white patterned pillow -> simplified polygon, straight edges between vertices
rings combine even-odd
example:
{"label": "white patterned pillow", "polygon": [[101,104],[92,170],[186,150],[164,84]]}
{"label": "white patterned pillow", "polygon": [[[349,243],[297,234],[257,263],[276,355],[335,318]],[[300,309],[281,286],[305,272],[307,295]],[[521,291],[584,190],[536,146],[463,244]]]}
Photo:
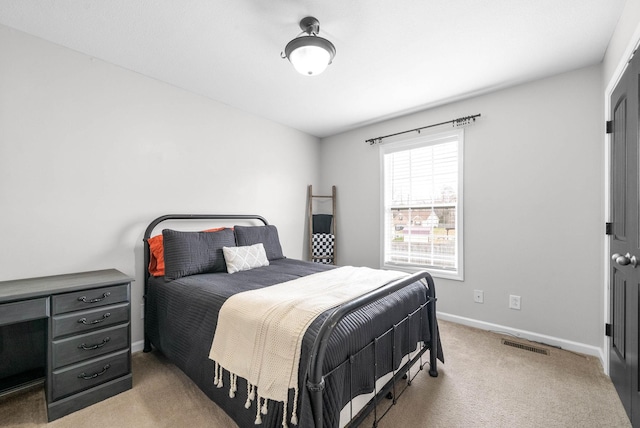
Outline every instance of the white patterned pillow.
{"label": "white patterned pillow", "polygon": [[223,253],[227,268],[227,272],[230,274],[241,271],[249,270],[258,267],[269,265],[264,246],[261,242],[250,246],[228,247],[223,247]]}

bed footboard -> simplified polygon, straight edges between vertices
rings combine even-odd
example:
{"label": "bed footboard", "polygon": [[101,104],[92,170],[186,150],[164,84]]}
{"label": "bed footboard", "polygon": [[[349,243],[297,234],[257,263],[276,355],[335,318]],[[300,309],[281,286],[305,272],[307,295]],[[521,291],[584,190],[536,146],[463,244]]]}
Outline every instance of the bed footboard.
{"label": "bed footboard", "polygon": [[[427,305],[430,339],[430,343],[423,346],[413,358],[409,358],[407,362],[394,372],[392,378],[378,391],[374,391],[374,397],[350,424],[357,426],[375,407],[380,398],[389,393],[396,381],[405,376],[408,370],[419,360],[426,351],[430,349],[429,368],[429,373],[433,378],[438,376],[437,364],[438,350],[438,332],[436,316],[436,301],[435,284],[430,274],[426,271],[421,271],[401,279],[394,281],[380,288],[342,305],[336,308],[325,321],[321,327],[313,347],[309,367],[309,374],[306,385],[311,398],[315,428],[323,428],[323,394],[325,383],[323,369],[323,364],[331,334],[340,321],[351,313],[373,302],[405,287],[419,281],[426,287],[427,299],[423,306]],[[424,368],[420,363],[420,369]],[[376,338],[373,342],[375,347]],[[375,372],[374,378],[378,376]]]}

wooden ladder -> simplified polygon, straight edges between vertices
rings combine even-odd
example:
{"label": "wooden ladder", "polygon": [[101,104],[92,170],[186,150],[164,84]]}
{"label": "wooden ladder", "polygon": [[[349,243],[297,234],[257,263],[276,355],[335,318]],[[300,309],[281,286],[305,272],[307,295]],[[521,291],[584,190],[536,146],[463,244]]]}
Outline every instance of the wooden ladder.
{"label": "wooden ladder", "polygon": [[[336,239],[337,241],[336,232],[336,185],[332,186],[332,195],[313,195],[312,185],[308,185],[308,227],[309,237],[308,235],[309,255],[310,261],[314,262],[323,263],[324,260],[331,258],[331,264],[336,265]],[[313,246],[313,215],[314,217],[313,208],[313,200],[317,198],[320,199],[331,199],[332,205],[331,235],[333,235],[333,243],[332,254],[330,257],[319,255],[318,256],[314,255]]]}

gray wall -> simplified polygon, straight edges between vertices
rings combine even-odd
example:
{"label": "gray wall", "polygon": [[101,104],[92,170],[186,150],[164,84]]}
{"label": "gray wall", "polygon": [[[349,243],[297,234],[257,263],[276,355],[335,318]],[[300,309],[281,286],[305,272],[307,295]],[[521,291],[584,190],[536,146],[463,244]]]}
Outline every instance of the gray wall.
{"label": "gray wall", "polygon": [[[474,320],[487,327],[506,326],[521,332],[532,332],[550,342],[578,342],[580,350],[597,354],[603,332],[603,308],[602,303],[604,202],[603,197],[603,116],[601,67],[597,65],[366,127],[322,140],[321,157],[322,187],[336,184],[338,192],[338,217],[341,263],[379,267],[380,229],[380,194],[379,149],[364,143],[366,139],[481,112],[482,117],[465,131],[464,179],[465,281],[436,279],[440,311],[459,321]],[[521,295],[521,311],[508,308],[508,294]],[[473,303],[473,289],[484,290],[485,304]]]}
{"label": "gray wall", "polygon": [[133,342],[143,339],[139,312],[142,293],[142,235],[147,224],[159,215],[170,213],[255,213],[263,215],[279,228],[285,255],[299,259],[304,253],[306,185],[318,183],[319,140],[303,133],[248,114],[157,81],[7,28],[0,25],[0,240],[1,280],[110,268],[116,268],[136,278],[133,288]]}

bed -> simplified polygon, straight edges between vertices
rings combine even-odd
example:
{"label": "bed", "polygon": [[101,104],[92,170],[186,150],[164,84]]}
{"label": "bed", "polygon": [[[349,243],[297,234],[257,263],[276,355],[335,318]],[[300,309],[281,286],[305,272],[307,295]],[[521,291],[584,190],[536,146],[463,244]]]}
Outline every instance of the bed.
{"label": "bed", "polygon": [[[177,215],[161,216],[150,223],[144,234],[145,352],[158,350],[186,374],[209,398],[220,406],[240,427],[263,426],[337,427],[358,425],[373,411],[376,420],[381,418],[375,405],[386,397],[394,402],[400,396],[399,383],[409,384],[414,376],[427,364],[430,377],[438,376],[436,358],[444,362],[435,313],[435,287],[431,276],[425,271],[400,277],[319,313],[308,326],[301,337],[296,387],[288,391],[284,402],[265,400],[263,409],[259,398],[250,401],[251,382],[224,370],[211,358],[217,323],[223,323],[221,311],[246,292],[269,293],[283,285],[319,278],[336,277],[345,268],[285,258],[282,254],[276,228],[259,215]],[[263,263],[231,273],[235,268],[220,261],[222,253],[231,261],[231,251],[255,248],[264,248]],[[165,271],[157,269],[158,236],[163,237]],[[183,225],[205,221],[225,226],[195,231]],[[217,241],[215,251],[211,250],[213,235]],[[192,240],[209,240],[205,245]],[[163,225],[171,225],[171,229],[163,229]]]}

